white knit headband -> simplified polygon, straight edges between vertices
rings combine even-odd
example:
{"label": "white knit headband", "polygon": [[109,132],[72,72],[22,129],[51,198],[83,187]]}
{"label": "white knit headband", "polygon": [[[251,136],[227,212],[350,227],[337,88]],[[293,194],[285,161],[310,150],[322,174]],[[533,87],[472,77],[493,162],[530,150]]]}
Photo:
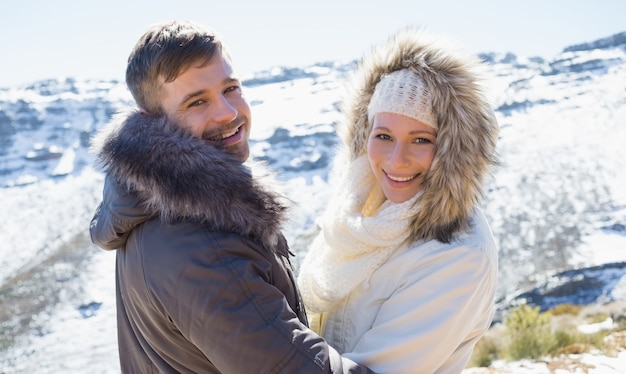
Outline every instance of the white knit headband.
{"label": "white knit headband", "polygon": [[431,97],[428,89],[420,77],[408,69],[403,69],[391,73],[382,77],[376,86],[368,107],[368,119],[371,124],[376,113],[387,112],[399,114],[415,119],[437,130],[438,126],[437,120],[435,115],[432,111]]}

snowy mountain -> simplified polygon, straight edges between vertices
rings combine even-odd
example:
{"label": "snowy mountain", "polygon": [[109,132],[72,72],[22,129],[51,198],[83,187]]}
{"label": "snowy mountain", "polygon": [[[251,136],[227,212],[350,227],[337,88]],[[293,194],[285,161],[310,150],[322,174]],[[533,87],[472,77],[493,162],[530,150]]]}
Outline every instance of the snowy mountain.
{"label": "snowy mountain", "polygon": [[[499,305],[503,308],[521,298],[546,309],[557,302],[590,303],[626,298],[626,177],[622,173],[626,146],[626,32],[596,41],[568,47],[551,59],[525,58],[510,54],[481,54],[489,65],[490,82],[489,91],[502,130],[498,146],[503,165],[495,171],[483,206],[500,246],[500,274]],[[0,244],[0,327],[0,373],[53,372],[117,372],[114,285],[114,253],[98,250],[89,242],[87,227],[100,197],[103,176],[95,167],[88,149],[90,138],[115,112],[132,103],[123,81],[78,81],[70,79],[40,81],[25,86],[0,88]],[[284,184],[287,194],[297,203],[285,233],[297,255],[296,266],[302,257],[315,230],[314,220],[322,211],[330,193],[326,177],[336,143],[335,124],[341,119],[338,106],[346,76],[356,65],[327,62],[303,68],[278,67],[255,74],[243,81],[253,114],[251,149],[253,158],[266,161]],[[595,289],[582,297],[581,290]]]}

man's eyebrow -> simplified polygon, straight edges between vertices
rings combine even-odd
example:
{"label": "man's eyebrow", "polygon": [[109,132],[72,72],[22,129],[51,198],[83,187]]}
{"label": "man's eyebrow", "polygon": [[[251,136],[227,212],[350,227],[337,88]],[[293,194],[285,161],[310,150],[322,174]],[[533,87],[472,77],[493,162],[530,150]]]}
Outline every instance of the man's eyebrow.
{"label": "man's eyebrow", "polygon": [[[186,102],[195,97],[200,96],[206,92],[208,90],[202,89],[195,91],[188,94],[181,100],[181,104]],[[240,83],[239,79],[232,77],[227,77],[229,78],[225,78],[222,82],[223,85],[225,85],[233,83]]]}
{"label": "man's eyebrow", "polygon": [[236,82],[237,82],[241,81],[237,78],[235,77],[227,77],[229,78],[225,78],[223,82],[225,84]]}
{"label": "man's eyebrow", "polygon": [[181,100],[181,104],[185,103],[191,99],[197,96],[199,96],[206,92],[206,90],[203,89],[190,93],[183,98],[183,100]]}

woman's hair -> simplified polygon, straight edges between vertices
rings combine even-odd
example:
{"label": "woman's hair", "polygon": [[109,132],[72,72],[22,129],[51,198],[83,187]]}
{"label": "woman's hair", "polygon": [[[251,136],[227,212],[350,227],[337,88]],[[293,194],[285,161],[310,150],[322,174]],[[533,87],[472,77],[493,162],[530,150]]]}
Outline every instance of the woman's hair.
{"label": "woman's hair", "polygon": [[194,64],[207,64],[216,56],[221,55],[230,60],[225,47],[216,32],[209,28],[190,22],[171,21],[153,26],[140,37],[128,59],[126,74],[126,82],[129,89],[138,106],[153,115],[162,115],[161,98],[162,93],[161,84],[172,81]]}
{"label": "woman's hair", "polygon": [[[350,79],[342,106],[346,118],[337,127],[343,143],[335,160],[334,174],[339,175],[343,167],[367,152],[367,142],[372,128],[371,117],[382,108],[429,122],[437,131],[434,159],[422,183],[421,195],[416,203],[411,221],[411,240],[436,240],[449,243],[470,226],[471,217],[483,196],[484,185],[492,167],[499,164],[496,150],[499,128],[495,114],[486,94],[486,65],[476,56],[464,50],[454,41],[415,27],[407,27],[392,35],[387,42],[373,47],[368,54],[364,55]],[[379,82],[382,93],[384,88],[385,100],[381,101],[379,96],[374,97]],[[389,92],[400,92],[399,98],[389,99],[387,88],[392,88]],[[413,103],[417,107],[405,108],[397,104],[407,102]],[[415,101],[404,99],[414,95],[413,85],[415,89]],[[388,78],[403,78],[396,83]],[[408,85],[399,90],[400,83]]]}

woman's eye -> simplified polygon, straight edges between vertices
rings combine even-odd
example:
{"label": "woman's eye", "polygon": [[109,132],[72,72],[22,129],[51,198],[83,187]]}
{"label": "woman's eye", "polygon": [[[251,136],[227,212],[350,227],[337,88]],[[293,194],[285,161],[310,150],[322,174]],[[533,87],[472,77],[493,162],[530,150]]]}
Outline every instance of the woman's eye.
{"label": "woman's eye", "polygon": [[431,143],[431,140],[430,140],[426,138],[417,138],[415,141],[416,143],[425,144]]}
{"label": "woman's eye", "polygon": [[387,134],[379,134],[375,136],[377,137],[376,138],[384,140],[388,140],[392,138]]}

